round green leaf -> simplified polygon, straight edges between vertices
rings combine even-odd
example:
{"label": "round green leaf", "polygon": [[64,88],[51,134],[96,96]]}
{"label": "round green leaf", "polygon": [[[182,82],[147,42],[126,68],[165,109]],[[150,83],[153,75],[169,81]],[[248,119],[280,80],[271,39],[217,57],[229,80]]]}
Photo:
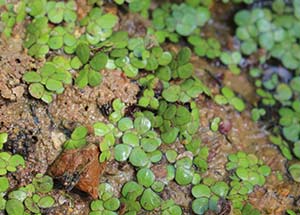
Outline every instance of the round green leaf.
{"label": "round green leaf", "polygon": [[22,202],[16,199],[11,199],[6,202],[6,206],[5,208],[8,215],[22,215],[24,212],[24,207]]}
{"label": "round green leaf", "polygon": [[45,91],[45,89],[43,85],[39,83],[34,83],[29,85],[29,89],[28,89],[30,94],[35,98],[40,99],[43,95]]}
{"label": "round green leaf", "polygon": [[294,163],[296,164],[291,165],[288,170],[289,170],[290,173],[292,177],[296,182],[300,182],[300,164],[298,163]]}
{"label": "round green leaf", "polygon": [[201,215],[205,213],[208,209],[209,202],[208,198],[197,198],[199,199],[195,199],[192,203],[192,209],[195,214]]}
{"label": "round green leaf", "polygon": [[145,152],[139,147],[135,147],[132,151],[129,158],[130,163],[134,166],[138,167],[142,167],[146,166],[149,162],[149,159]]}
{"label": "round green leaf", "polygon": [[41,77],[39,73],[35,72],[33,72],[29,71],[31,72],[26,72],[23,76],[24,81],[31,83],[35,82],[39,82],[41,81]]}
{"label": "round green leaf", "polygon": [[74,140],[79,140],[85,138],[88,132],[87,128],[83,126],[80,126],[76,128],[72,133],[71,138]]}
{"label": "round green leaf", "polygon": [[119,199],[115,198],[111,198],[107,200],[106,200],[103,205],[105,209],[112,211],[116,211],[120,206],[120,202]]}
{"label": "round green leaf", "polygon": [[114,151],[115,159],[120,162],[126,161],[128,158],[131,152],[132,148],[131,146],[124,144],[119,144],[115,146]]}
{"label": "round green leaf", "polygon": [[153,190],[149,188],[145,190],[142,196],[140,201],[142,206],[145,210],[151,211],[159,207],[161,203],[161,199],[156,193],[152,191]]}
{"label": "round green leaf", "polygon": [[155,180],[155,176],[151,170],[147,168],[144,168],[140,169],[137,173],[137,177],[138,183],[146,187],[150,187],[154,182]]}
{"label": "round green leaf", "polygon": [[76,54],[82,63],[82,64],[86,64],[88,62],[90,55],[90,49],[88,45],[84,43],[80,43],[77,47],[76,50]]}
{"label": "round green leaf", "polygon": [[46,83],[46,88],[51,91],[57,91],[63,88],[63,86],[62,82],[58,81],[54,79],[49,78]]}
{"label": "round green leaf", "polygon": [[133,123],[131,119],[127,117],[123,118],[118,122],[118,127],[121,131],[125,131],[133,128]]}
{"label": "round green leaf", "polygon": [[180,185],[187,185],[191,183],[193,179],[193,171],[190,169],[189,169],[181,166],[176,169],[175,178],[176,182]]}
{"label": "round green leaf", "polygon": [[98,52],[92,59],[90,62],[90,66],[95,70],[98,71],[104,69],[106,65],[108,60],[108,56],[104,53]]}
{"label": "round green leaf", "polygon": [[134,121],[134,126],[137,131],[141,134],[146,133],[149,129],[150,131],[151,125],[151,124],[150,120],[145,117],[137,117]]}
{"label": "round green leaf", "polygon": [[5,192],[9,187],[9,180],[5,177],[0,177],[0,192]]}
{"label": "round green leaf", "polygon": [[51,196],[47,196],[43,197],[39,200],[38,205],[40,208],[48,208],[52,207],[55,202],[54,198]]}
{"label": "round green leaf", "polygon": [[200,184],[195,186],[192,189],[192,195],[196,198],[204,197],[209,198],[211,194],[211,190],[210,189],[207,185]]}

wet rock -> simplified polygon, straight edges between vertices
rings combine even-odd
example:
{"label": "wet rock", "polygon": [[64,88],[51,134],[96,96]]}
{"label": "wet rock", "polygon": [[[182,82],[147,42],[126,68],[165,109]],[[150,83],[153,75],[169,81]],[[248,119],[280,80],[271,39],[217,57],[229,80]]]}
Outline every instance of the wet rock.
{"label": "wet rock", "polygon": [[98,159],[100,152],[97,146],[93,144],[90,144],[81,149],[67,150],[63,151],[60,155],[51,166],[49,170],[49,174],[61,184],[65,189],[70,190],[74,187],[90,195],[94,199],[98,198],[98,186],[100,178],[106,166],[106,163],[100,164]]}
{"label": "wet rock", "polygon": [[14,44],[14,46],[10,45],[1,45],[0,48],[0,97],[12,101],[22,98],[25,91],[25,86],[22,82],[22,77],[24,73],[28,70],[34,69],[38,66],[32,58],[19,50],[21,49],[23,44],[12,41],[8,44]]}

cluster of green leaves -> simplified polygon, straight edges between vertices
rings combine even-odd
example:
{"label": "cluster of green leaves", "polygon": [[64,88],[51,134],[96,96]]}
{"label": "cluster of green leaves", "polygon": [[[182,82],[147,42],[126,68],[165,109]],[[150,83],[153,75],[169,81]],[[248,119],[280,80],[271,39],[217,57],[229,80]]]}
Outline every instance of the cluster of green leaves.
{"label": "cluster of green leaves", "polygon": [[85,40],[91,45],[95,45],[102,41],[104,41],[112,35],[113,30],[114,26],[118,23],[118,18],[116,15],[109,13],[104,14],[101,8],[97,7],[93,7],[90,11],[88,15],[81,20],[80,21],[81,26],[85,26],[86,28],[86,32],[84,35]]}
{"label": "cluster of green leaves", "polygon": [[167,38],[174,42],[178,42],[179,36],[188,36],[192,34],[198,30],[197,28],[203,26],[210,18],[210,12],[208,8],[201,6],[197,5],[197,4],[193,6],[185,3],[178,4],[174,4],[166,3],[160,7],[155,9],[152,14],[153,18],[152,22],[155,30],[156,30],[155,34],[157,38],[160,43],[164,42]]}
{"label": "cluster of green leaves", "polygon": [[[53,181],[51,177],[45,175],[38,174],[33,178],[32,183],[18,189],[7,192],[10,187],[10,182],[6,176],[7,172],[16,172],[18,167],[22,167],[25,168],[25,161],[22,156],[16,154],[12,155],[7,152],[0,152],[0,192],[0,210],[5,210],[8,215],[17,215],[42,214],[42,210],[49,208],[53,206],[55,202],[54,198],[47,194],[53,189]],[[0,133],[0,138],[1,150],[3,145],[7,140],[8,136],[7,133]]]}
{"label": "cluster of green leaves", "polygon": [[103,162],[110,159],[111,155],[112,147],[114,146],[117,140],[117,138],[121,137],[125,131],[133,127],[133,123],[131,119],[129,118],[122,118],[124,115],[125,104],[120,101],[122,100],[118,99],[116,99],[112,102],[113,112],[109,115],[109,119],[110,123],[96,122],[93,126],[95,135],[103,137],[103,139],[100,143],[99,145],[101,152],[101,154],[99,158],[99,162]]}
{"label": "cluster of green leaves", "polygon": [[[284,156],[290,161],[293,157],[293,153],[296,158],[300,159],[300,155],[297,149],[297,143],[300,139],[300,120],[299,116],[300,110],[300,102],[299,98],[300,92],[300,77],[297,75],[293,76],[290,80],[283,81],[285,80],[280,77],[280,71],[276,72],[277,71],[266,77],[268,78],[262,76],[263,72],[260,68],[252,68],[250,71],[250,75],[255,78],[256,92],[261,98],[262,107],[257,107],[252,110],[252,116],[253,120],[257,121],[261,116],[265,115],[266,112],[264,108],[266,106],[274,106],[278,104],[279,108],[277,112],[278,116],[277,126],[273,131],[273,136],[269,137],[273,143],[278,146]],[[290,149],[289,144],[290,143],[291,147],[293,151],[292,153]],[[279,136],[282,135],[282,138]]]}
{"label": "cluster of green leaves", "polygon": [[140,13],[144,18],[148,18],[149,15],[148,10],[150,6],[151,2],[151,0],[142,0],[144,1],[136,0],[114,0],[115,3],[119,5],[121,5],[125,3],[127,3],[129,8],[130,12],[136,13]]}
{"label": "cluster of green leaves", "polygon": [[280,108],[279,112],[280,118],[279,123],[282,127],[282,133],[285,138],[290,141],[294,143],[298,142],[300,139],[300,100],[297,100],[292,103],[291,107],[284,107]]}
{"label": "cluster of green leaves", "polygon": [[222,96],[221,94],[215,96],[214,98],[215,102],[219,105],[224,105],[229,104],[233,106],[237,111],[242,112],[245,108],[246,107],[244,102],[243,101],[243,100],[236,96],[234,92],[228,87],[227,88],[226,86],[221,89]]}
{"label": "cluster of green leaves", "polygon": [[182,214],[182,210],[179,206],[175,204],[174,200],[170,199],[171,200],[167,200],[163,202],[162,203],[161,205],[162,215],[180,215]]}
{"label": "cluster of green leaves", "polygon": [[204,173],[208,169],[208,165],[207,161],[209,154],[209,150],[207,146],[201,146],[201,140],[197,138],[194,138],[190,143],[186,144],[185,145],[185,149],[188,151],[192,152],[193,156],[193,164],[197,167],[200,172]]}
{"label": "cluster of green leaves", "polygon": [[265,109],[261,108],[253,108],[251,111],[251,116],[253,121],[257,122],[260,118],[266,114],[266,113]]}
{"label": "cluster of green leaves", "polygon": [[26,1],[22,0],[17,3],[18,4],[4,3],[4,6],[6,10],[3,12],[1,12],[0,19],[0,23],[1,21],[4,25],[4,27],[1,31],[5,37],[9,38],[11,36],[12,32],[13,29],[16,23],[20,23],[24,20],[26,15],[25,8],[25,2]]}
{"label": "cluster of green leaves", "polygon": [[1,207],[5,210],[8,215],[21,215],[21,214],[25,215],[34,214],[41,215],[43,210],[50,208],[55,204],[55,200],[49,193],[53,188],[53,182],[52,178],[46,175],[37,174],[35,178],[33,179],[32,183],[25,186],[9,192],[7,196],[8,198],[7,200],[3,199],[1,201]]}
{"label": "cluster of green leaves", "polygon": [[249,55],[257,51],[258,47],[266,50],[267,55],[262,58],[262,62],[269,57],[273,57],[281,61],[286,68],[291,69],[298,69],[300,65],[299,63],[300,55],[300,45],[298,41],[299,37],[299,16],[296,9],[300,7],[300,2],[296,0],[293,1],[293,7],[289,8],[289,7],[284,0],[275,0],[272,5],[272,10],[268,9],[262,9],[256,8],[252,10],[240,10],[235,16],[235,22],[238,26],[236,32],[236,36],[242,41],[241,48],[242,54]]}
{"label": "cluster of green leaves", "polygon": [[150,120],[151,124],[154,128],[159,128],[160,132],[161,139],[164,143],[169,144],[173,143],[177,140],[178,136],[181,142],[187,143],[191,142],[193,136],[196,132],[199,126],[199,111],[195,103],[191,103],[190,106],[191,110],[184,106],[183,105],[169,104],[163,100],[161,100],[158,108],[157,115],[149,111],[144,111],[143,114],[145,116]]}
{"label": "cluster of green leaves", "polygon": [[[195,171],[194,167],[193,166],[193,160],[189,157],[184,157],[178,160],[177,160],[174,166],[175,171],[174,178],[178,185],[183,186],[191,184],[195,179],[199,178],[199,176]],[[171,179],[170,177],[169,179]]]}
{"label": "cluster of green leaves", "polygon": [[220,117],[216,117],[214,118],[213,118],[210,125],[210,129],[214,132],[218,131],[219,127],[219,123],[221,122],[221,118]]}
{"label": "cluster of green leaves", "polygon": [[[177,55],[173,57],[173,60],[170,65],[166,68],[161,68],[157,70],[156,75],[164,84],[164,89],[162,93],[162,97],[168,102],[175,102],[179,101],[184,103],[188,102],[193,98],[198,97],[202,93],[206,93],[204,94],[210,95],[210,91],[198,78],[194,77],[194,66],[190,62],[191,54],[191,50],[185,47],[180,50]],[[170,80],[175,80],[180,79],[182,80],[180,84],[169,84]]]}
{"label": "cluster of green leaves", "polygon": [[110,57],[114,61],[109,66],[112,68],[120,68],[126,75],[126,76],[131,78],[136,77],[141,69],[148,71],[153,71],[160,67],[167,66],[172,60],[172,55],[169,51],[165,51],[160,47],[151,45],[151,39],[146,36],[145,38],[140,37],[128,38],[128,33],[123,31],[117,31],[119,32],[114,32],[112,36],[107,40],[99,44],[97,47],[107,49],[110,53]]}
{"label": "cluster of green leaves", "polygon": [[2,151],[4,152],[0,152],[0,175],[6,175],[8,171],[9,172],[13,172],[17,171],[17,168],[20,167],[25,167],[25,161],[23,157],[21,155],[17,154],[11,155],[10,153],[6,152]]}
{"label": "cluster of green leaves", "polygon": [[[0,174],[1,176],[5,176],[8,172],[16,172],[18,167],[25,167],[25,162],[24,158],[20,155],[19,154],[15,154],[11,155],[10,153],[3,151],[0,152]],[[3,147],[6,142],[7,142],[8,138],[8,134],[4,132],[5,133],[0,133],[0,150],[2,150]],[[1,192],[3,192],[2,190]]]}
{"label": "cluster of green leaves", "polygon": [[165,152],[166,158],[170,164],[167,167],[167,174],[166,178],[168,181],[175,180],[177,184],[183,186],[191,184],[196,184],[200,182],[201,178],[200,174],[197,172],[203,172],[207,170],[208,164],[207,166],[208,148],[206,147],[200,147],[201,141],[198,139],[193,139],[191,143],[185,145],[186,149],[194,155],[191,157],[186,156],[182,158],[179,158],[177,152],[174,150],[170,149]]}
{"label": "cluster of green leaves", "polygon": [[63,28],[62,26],[57,26],[50,31],[50,36],[48,40],[47,44],[51,50],[58,50],[62,48],[66,54],[72,54],[75,52],[77,45],[78,41],[76,37],[73,34],[73,26],[72,26],[68,28],[67,27]]}
{"label": "cluster of green leaves", "polygon": [[90,205],[91,211],[89,214],[90,215],[98,215],[103,214],[112,215],[116,215],[119,213],[115,212],[119,209],[120,205],[120,202],[118,198],[114,197],[114,188],[108,183],[100,183],[98,189],[99,199],[95,200],[92,201]]}
{"label": "cluster of green leaves", "polygon": [[68,150],[71,149],[77,149],[82,147],[85,146],[87,142],[86,137],[88,133],[88,131],[86,127],[82,126],[79,126],[75,128],[71,135],[71,138],[64,143],[64,148]]}
{"label": "cluster of green leaves", "polygon": [[[137,171],[137,182],[133,181],[130,181],[124,184],[121,192],[122,196],[120,200],[125,206],[128,215],[131,214],[137,214],[142,208],[147,211],[154,211],[152,210],[157,209],[161,206],[162,202],[161,197],[157,193],[163,192],[164,184],[159,181],[155,181],[155,175],[149,168],[143,168]],[[181,214],[181,209],[176,208],[176,213]],[[169,214],[166,211],[165,214]]]}
{"label": "cluster of green leaves", "polygon": [[75,80],[75,84],[81,89],[82,89],[88,85],[92,87],[99,86],[102,81],[102,76],[99,72],[99,71],[94,70],[90,65],[86,65],[83,69],[80,70],[78,75],[76,79]]}
{"label": "cluster of green leaves", "polygon": [[[28,49],[28,54],[37,58],[42,58],[48,53],[50,49],[55,50],[62,48],[65,45],[64,49],[66,53],[73,53],[75,49],[76,45],[76,39],[73,34],[75,25],[75,21],[77,20],[77,15],[75,11],[76,7],[75,1],[61,2],[50,1],[44,0],[29,0],[26,5],[26,10],[31,17],[32,17],[32,21],[28,25],[26,29],[26,38],[24,42],[24,46]],[[60,24],[63,22],[65,23],[65,27],[59,26],[52,29],[47,23]]]}
{"label": "cluster of green leaves", "polygon": [[191,191],[193,196],[195,199],[192,203],[192,209],[195,214],[199,214],[200,215],[204,214],[207,210],[213,211],[217,213],[220,212],[220,207],[218,207],[219,200],[222,198],[226,198],[227,195],[229,191],[229,187],[225,182],[221,181],[215,181],[214,179],[210,178],[204,178],[201,183],[197,184],[193,186]]}
{"label": "cluster of green leaves", "polygon": [[231,2],[236,3],[243,3],[250,4],[254,3],[254,0],[222,0],[223,3],[227,3]]}
{"label": "cluster of green leaves", "polygon": [[72,76],[69,70],[71,69],[70,64],[68,59],[61,56],[56,56],[50,61],[45,63],[37,72],[33,71],[29,71],[24,74],[23,80],[30,84],[29,87],[29,91],[30,95],[47,103],[51,103],[55,94],[60,94],[64,92],[64,84],[72,84]]}
{"label": "cluster of green leaves", "polygon": [[234,173],[230,176],[231,180],[230,185],[231,188],[228,197],[232,202],[234,208],[242,210],[244,204],[242,203],[248,198],[248,194],[252,192],[255,186],[263,186],[265,182],[265,177],[270,174],[271,170],[268,166],[263,164],[263,161],[258,159],[254,154],[247,154],[243,152],[239,152],[235,154],[230,154],[228,157],[229,162],[226,165],[226,169],[229,171],[234,169]]}
{"label": "cluster of green leaves", "polygon": [[[289,166],[288,170],[290,173],[292,177],[296,182],[300,182],[300,164],[299,162],[294,164],[293,164]],[[300,144],[298,144],[298,149],[299,151],[299,146]]]}
{"label": "cluster of green leaves", "polygon": [[[275,145],[277,145],[284,157],[288,159],[288,160],[292,160],[293,156],[291,152],[290,147],[287,141],[284,140],[281,136],[281,135],[276,136],[272,135],[270,135],[269,138],[271,142]],[[298,157],[299,157],[299,152],[295,150],[299,149],[297,148],[299,147],[295,147],[294,150],[295,155]],[[297,146],[297,144],[294,145]]]}
{"label": "cluster of green leaves", "polygon": [[197,56],[202,57],[206,57],[210,59],[214,59],[220,56],[221,54],[221,46],[220,42],[216,39],[211,37],[207,39],[201,38],[200,36],[192,35],[188,37],[188,41],[194,48],[194,52]]}
{"label": "cluster of green leaves", "polygon": [[29,23],[26,29],[26,38],[23,43],[24,47],[28,49],[28,54],[36,58],[42,58],[49,52],[49,48],[48,43],[50,32],[50,28],[48,25],[48,19],[45,17],[40,17],[35,19],[30,23]]}
{"label": "cluster of green leaves", "polygon": [[[297,210],[296,212],[292,210],[288,209],[286,212],[286,214],[291,215],[297,215],[297,212],[296,214]],[[299,210],[298,211],[299,213]]]}
{"label": "cluster of green leaves", "polygon": [[145,167],[150,166],[151,163],[155,163],[160,161],[162,157],[162,153],[158,149],[162,142],[158,135],[152,128],[151,123],[149,119],[143,116],[137,116],[134,121],[128,118],[124,118],[120,120],[118,126],[125,126],[121,124],[127,124],[126,129],[121,139],[121,144],[116,145],[114,149],[115,159],[120,162],[123,162],[127,160],[135,167]]}
{"label": "cluster of green leaves", "polygon": [[229,70],[234,74],[239,74],[240,72],[240,67],[239,69],[238,65],[241,61],[242,60],[242,56],[241,56],[240,52],[236,51],[232,52],[222,52],[220,56],[220,58],[221,62],[228,66]]}

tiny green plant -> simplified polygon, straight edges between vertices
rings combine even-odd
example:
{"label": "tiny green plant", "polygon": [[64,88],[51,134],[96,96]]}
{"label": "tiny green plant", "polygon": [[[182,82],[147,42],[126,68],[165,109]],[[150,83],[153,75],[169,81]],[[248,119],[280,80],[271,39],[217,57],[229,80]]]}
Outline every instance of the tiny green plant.
{"label": "tiny green plant", "polygon": [[226,165],[226,169],[235,171],[231,177],[230,185],[231,189],[227,197],[233,202],[233,207],[242,210],[243,206],[243,201],[247,199],[247,195],[252,192],[256,185],[260,186],[264,185],[266,180],[265,178],[271,173],[271,169],[260,160],[253,154],[247,154],[243,152],[239,152],[235,154],[230,154],[228,157],[229,162]]}
{"label": "tiny green plant", "polygon": [[40,68],[38,72],[30,71],[26,72],[23,76],[23,80],[29,84],[28,90],[31,96],[37,99],[40,99],[46,103],[51,103],[55,94],[60,94],[64,92],[64,84],[72,84],[72,74],[67,70],[71,69],[69,62],[69,60],[63,57],[56,56],[51,62],[47,62]]}
{"label": "tiny green plant", "polygon": [[246,108],[245,104],[243,101],[243,100],[236,96],[234,92],[228,87],[223,87],[221,90],[222,95],[216,95],[214,98],[215,102],[220,105],[230,104],[231,105],[238,111],[241,112]]}
{"label": "tiny green plant", "polygon": [[71,135],[71,139],[67,140],[64,144],[64,148],[68,150],[73,149],[75,149],[83,147],[87,142],[86,137],[88,133],[88,131],[86,127],[82,126],[79,126],[75,128]]}
{"label": "tiny green plant", "polygon": [[120,202],[118,198],[114,197],[114,189],[111,184],[105,183],[101,183],[98,188],[99,198],[100,199],[94,200],[92,201],[90,205],[91,211],[89,214],[90,215],[105,214],[109,214],[116,215],[118,210],[120,206]]}

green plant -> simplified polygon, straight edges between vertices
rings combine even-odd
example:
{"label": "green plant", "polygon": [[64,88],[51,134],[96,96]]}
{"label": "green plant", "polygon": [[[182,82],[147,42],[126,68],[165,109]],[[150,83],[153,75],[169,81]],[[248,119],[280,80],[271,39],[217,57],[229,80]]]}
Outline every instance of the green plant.
{"label": "green plant", "polygon": [[228,66],[230,71],[235,74],[240,74],[240,70],[238,66],[237,65],[241,62],[242,58],[240,52],[236,51],[234,52],[222,52],[220,56],[220,58],[221,62]]}
{"label": "green plant", "polygon": [[171,199],[169,200],[167,200],[163,202],[162,203],[161,207],[162,211],[162,215],[181,215],[182,213],[182,208],[181,210],[180,206],[176,205],[174,201]]}
{"label": "green plant", "polygon": [[110,214],[115,215],[118,213],[116,212],[120,206],[120,202],[118,198],[112,196],[114,195],[113,193],[114,189],[113,188],[110,184],[106,183],[100,183],[98,188],[99,198],[98,200],[93,200],[90,205],[91,211],[89,214],[90,215],[105,214]]}
{"label": "green plant", "polygon": [[28,50],[28,54],[34,57],[39,58],[43,58],[49,51],[48,41],[50,30],[49,26],[48,25],[48,19],[45,17],[40,17],[35,19],[29,24],[28,25],[26,29],[26,38],[23,44],[25,48],[29,49]]}
{"label": "green plant", "polygon": [[280,118],[279,123],[283,128],[282,129],[283,136],[288,140],[294,142],[298,141],[300,137],[300,120],[299,116],[300,110],[300,101],[294,101],[292,104],[292,108],[282,107],[279,111]]}
{"label": "green plant", "polygon": [[154,192],[151,188],[143,188],[143,186],[133,181],[128,181],[123,187],[121,192],[122,194],[121,202],[126,205],[126,211],[128,211],[128,213],[132,213],[140,211],[141,207],[148,211],[151,211],[155,209],[160,207],[161,203],[161,199],[159,195]]}
{"label": "green plant", "polygon": [[[124,102],[123,104],[120,99],[116,99],[112,102],[113,110],[113,111],[109,116],[110,123],[106,124],[102,122],[96,122],[93,126],[94,130],[94,134],[97,136],[102,136],[103,138],[99,145],[101,152],[102,152],[99,158],[99,162],[103,162],[107,160],[111,157],[111,151],[115,144],[117,140],[116,138],[118,138],[122,137],[123,133],[124,132],[128,130],[133,128],[133,123],[131,119],[124,117],[123,118],[125,106]],[[125,150],[125,147],[121,148]],[[126,149],[129,154],[128,150],[130,149]],[[126,154],[128,153],[123,152]],[[121,155],[124,156],[124,154]]]}
{"label": "green plant", "polygon": [[26,15],[25,8],[25,1],[22,0],[15,4],[8,3],[4,4],[5,11],[2,12],[0,17],[0,21],[4,24],[4,28],[0,30],[6,38],[12,37],[11,36],[12,32],[15,25],[15,24],[20,23],[24,20]]}
{"label": "green plant", "polygon": [[222,95],[216,95],[214,98],[215,102],[220,105],[230,104],[231,105],[238,111],[241,112],[246,108],[245,104],[242,99],[238,98],[235,94],[231,89],[227,87],[223,87],[221,90]]}
{"label": "green plant", "polygon": [[8,139],[8,134],[4,132],[5,133],[0,133],[0,150],[2,150],[4,143],[6,143]]}
{"label": "green plant", "polygon": [[299,182],[300,182],[300,164],[298,163],[296,163],[288,167],[289,172],[294,180],[294,181]]}
{"label": "green plant", "polygon": [[219,127],[219,123],[221,122],[221,118],[219,117],[214,117],[216,118],[212,118],[214,119],[212,120],[210,125],[210,129],[214,132],[218,131]]}
{"label": "green plant", "polygon": [[40,68],[38,72],[30,71],[26,72],[23,76],[24,81],[30,84],[28,89],[31,96],[37,99],[41,99],[43,101],[47,103],[51,103],[55,94],[60,94],[64,92],[64,84],[72,84],[72,76],[70,72],[69,73],[70,67],[69,60],[63,57],[56,56],[51,62],[47,62]]}
{"label": "green plant", "polygon": [[202,26],[210,19],[210,11],[206,8],[201,6],[193,7],[187,4],[183,3],[179,5],[175,4],[167,4],[160,8],[154,10],[153,15],[154,19],[153,20],[153,25],[155,29],[161,31],[160,35],[161,34],[165,36],[169,33],[175,32],[182,36],[189,36],[195,31],[197,27]]}
{"label": "green plant", "polygon": [[76,79],[75,80],[75,84],[81,89],[82,89],[88,85],[92,87],[98,86],[102,81],[102,75],[97,71],[96,71],[93,69],[88,65],[86,65],[79,73]]}
{"label": "green plant", "polygon": [[206,57],[210,59],[213,59],[219,57],[221,54],[221,46],[220,42],[216,39],[212,38],[204,39],[199,36],[193,35],[192,35],[188,37],[188,42],[192,45],[194,46],[194,51],[197,56],[202,57]]}
{"label": "green plant", "polygon": [[[232,0],[232,2],[235,3],[242,3],[251,4],[255,1],[253,0]],[[223,3],[227,3],[231,1],[231,0],[222,0]]]}
{"label": "green plant", "polygon": [[260,118],[266,114],[266,113],[265,109],[261,108],[253,108],[251,111],[252,120],[257,122]]}
{"label": "green plant", "polygon": [[[265,49],[269,54],[261,58],[262,62],[271,56],[281,61],[286,68],[291,69],[296,69],[300,66],[297,60],[299,57],[299,45],[297,41],[298,35],[298,24],[299,26],[296,13],[297,7],[290,8],[282,1],[273,1],[272,10],[266,9],[241,10],[236,14],[234,19],[238,27],[236,31],[236,36],[242,41],[241,50],[245,55],[249,55],[257,51],[259,47]],[[293,4],[297,6],[297,3]]]}
{"label": "green plant", "polygon": [[159,106],[159,102],[157,98],[155,98],[155,94],[153,90],[151,89],[145,89],[143,93],[143,96],[139,99],[138,104],[139,106],[144,107],[148,107],[148,106],[153,109],[157,109]]}
{"label": "green plant", "polygon": [[247,195],[253,191],[255,185],[263,186],[265,182],[265,178],[270,174],[271,170],[267,165],[263,165],[263,162],[257,158],[254,154],[247,154],[243,152],[239,152],[235,154],[230,154],[228,157],[229,162],[225,165],[227,170],[234,170],[234,174],[230,176],[231,180],[230,185],[231,188],[229,192],[228,197],[233,203],[233,207],[241,210],[243,207],[243,201],[248,199]]}
{"label": "green plant", "polygon": [[75,128],[71,135],[71,139],[67,140],[64,144],[64,148],[68,150],[71,149],[75,149],[83,147],[87,142],[86,138],[88,131],[86,127],[82,126],[79,126]]}
{"label": "green plant", "polygon": [[17,171],[17,168],[21,166],[21,167],[25,167],[25,161],[21,155],[17,154],[11,155],[10,153],[6,152],[0,152],[0,175],[6,175],[8,171],[9,172],[13,172]]}
{"label": "green plant", "polygon": [[217,212],[220,210],[218,206],[218,201],[219,203],[220,198],[226,198],[227,194],[229,191],[229,187],[225,182],[221,181],[217,181],[217,182],[213,179],[209,178],[205,178],[204,180],[203,178],[203,184],[198,184],[192,187],[192,194],[195,199],[192,203],[192,209],[195,214],[203,214],[208,210],[214,211]]}
{"label": "green plant", "polygon": [[[118,144],[114,147],[114,151],[115,159],[120,162],[124,162],[128,159],[130,163],[134,166],[139,167],[143,167],[148,166],[150,162],[157,162],[156,160],[152,161],[151,158],[152,153],[159,152],[157,153],[161,154],[161,152],[157,151],[158,147],[161,145],[161,141],[158,136],[155,132],[151,130],[151,123],[146,117],[140,116],[135,119],[133,123],[133,127],[124,132],[123,136],[121,138],[123,143]],[[157,158],[160,160],[161,156]]]}
{"label": "green plant", "polygon": [[49,193],[53,187],[53,181],[51,177],[41,174],[37,174],[33,180],[32,184],[29,184],[23,187],[21,187],[8,193],[8,199],[5,203],[5,210],[8,215],[27,214],[27,213],[40,214],[43,209],[51,208],[55,204],[55,200]]}
{"label": "green plant", "polygon": [[85,37],[89,44],[94,45],[95,45],[100,42],[105,40],[111,36],[113,27],[118,23],[118,18],[116,15],[109,13],[105,14],[103,13],[101,8],[97,7],[94,7],[85,18],[83,18],[80,22],[82,26],[86,26],[86,30]]}

